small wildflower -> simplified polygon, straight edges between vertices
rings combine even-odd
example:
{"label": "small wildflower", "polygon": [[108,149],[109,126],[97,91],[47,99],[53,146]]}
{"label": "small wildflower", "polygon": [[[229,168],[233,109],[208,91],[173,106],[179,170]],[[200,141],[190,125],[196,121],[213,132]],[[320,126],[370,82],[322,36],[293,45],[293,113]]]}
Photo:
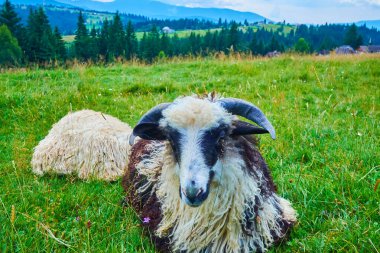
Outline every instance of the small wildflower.
{"label": "small wildflower", "polygon": [[91,221],[89,219],[86,224],[87,228],[90,229],[92,225]]}
{"label": "small wildflower", "polygon": [[81,217],[79,216],[78,217],[77,215],[76,220],[78,223],[81,219]]}
{"label": "small wildflower", "polygon": [[143,220],[144,225],[145,224],[149,223],[151,219],[149,217],[145,217]]}

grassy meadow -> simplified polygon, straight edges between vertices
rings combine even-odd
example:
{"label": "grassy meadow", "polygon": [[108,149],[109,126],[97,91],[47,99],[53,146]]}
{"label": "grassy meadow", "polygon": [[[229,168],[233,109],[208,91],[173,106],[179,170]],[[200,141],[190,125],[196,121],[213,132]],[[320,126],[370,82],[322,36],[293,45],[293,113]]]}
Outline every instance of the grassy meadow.
{"label": "grassy meadow", "polygon": [[124,194],[120,182],[81,181],[72,176],[65,177],[52,175],[37,177],[32,174],[30,164],[33,148],[46,135],[53,124],[69,112],[86,108],[110,114],[133,126],[142,114],[158,103],[172,100],[178,96],[215,90],[226,97],[236,97],[248,100],[260,107],[271,121],[278,133],[275,142],[267,136],[261,136],[261,151],[270,167],[280,195],[290,199],[299,215],[299,222],[292,233],[290,240],[279,247],[272,249],[273,252],[380,252],[380,187],[376,187],[380,177],[380,55],[358,55],[321,57],[309,56],[284,56],[274,59],[240,59],[236,57],[221,57],[217,59],[179,59],[148,65],[135,63],[110,65],[106,67],[78,65],[68,69],[45,70],[41,69],[4,71],[0,73],[0,252],[154,252],[154,248],[148,237],[144,236],[135,213],[130,209],[122,207],[121,202]]}

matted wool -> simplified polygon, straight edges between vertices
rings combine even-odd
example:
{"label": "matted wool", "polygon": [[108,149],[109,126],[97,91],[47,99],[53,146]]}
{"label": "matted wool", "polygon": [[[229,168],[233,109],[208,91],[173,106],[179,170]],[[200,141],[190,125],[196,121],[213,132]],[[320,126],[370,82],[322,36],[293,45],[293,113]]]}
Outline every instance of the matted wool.
{"label": "matted wool", "polygon": [[44,139],[35,147],[31,164],[34,173],[38,175],[42,175],[46,173],[67,174],[77,174],[80,179],[97,179],[109,181],[115,180],[122,176],[127,166],[128,156],[130,149],[128,142],[132,130],[128,124],[122,122],[115,117],[90,110],[83,110],[68,114],[55,124]]}

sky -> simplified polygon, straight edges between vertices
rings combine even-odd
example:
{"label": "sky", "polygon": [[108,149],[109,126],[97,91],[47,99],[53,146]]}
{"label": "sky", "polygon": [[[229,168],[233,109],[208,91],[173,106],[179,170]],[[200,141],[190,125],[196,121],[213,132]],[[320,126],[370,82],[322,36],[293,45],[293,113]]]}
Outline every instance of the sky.
{"label": "sky", "polygon": [[[334,23],[346,23],[364,20],[380,20],[380,0],[320,0],[316,1],[310,0],[158,0],[167,3],[191,7],[209,7],[228,8],[237,10],[254,12],[275,21],[281,21],[285,20],[290,23],[305,23],[309,24]],[[100,1],[113,1],[111,0],[97,0]]]}

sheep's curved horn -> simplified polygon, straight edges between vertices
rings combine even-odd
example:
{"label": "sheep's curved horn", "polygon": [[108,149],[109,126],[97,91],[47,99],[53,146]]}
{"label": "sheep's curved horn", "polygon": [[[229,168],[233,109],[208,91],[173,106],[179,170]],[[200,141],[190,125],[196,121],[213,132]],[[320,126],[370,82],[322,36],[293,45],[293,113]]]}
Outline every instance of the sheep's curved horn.
{"label": "sheep's curved horn", "polygon": [[168,107],[172,103],[163,103],[156,106],[151,109],[141,117],[141,118],[137,124],[134,128],[132,133],[129,139],[129,144],[132,145],[133,145],[136,137],[137,136],[135,130],[140,126],[144,124],[150,123],[157,124],[157,126],[159,121],[162,117],[162,111]]}
{"label": "sheep's curved horn", "polygon": [[276,137],[275,131],[272,125],[261,110],[259,108],[252,104],[246,101],[240,99],[232,98],[225,98],[217,101],[221,106],[229,112],[235,115],[238,115],[246,118],[254,122],[268,131],[273,139],[277,138]]}

